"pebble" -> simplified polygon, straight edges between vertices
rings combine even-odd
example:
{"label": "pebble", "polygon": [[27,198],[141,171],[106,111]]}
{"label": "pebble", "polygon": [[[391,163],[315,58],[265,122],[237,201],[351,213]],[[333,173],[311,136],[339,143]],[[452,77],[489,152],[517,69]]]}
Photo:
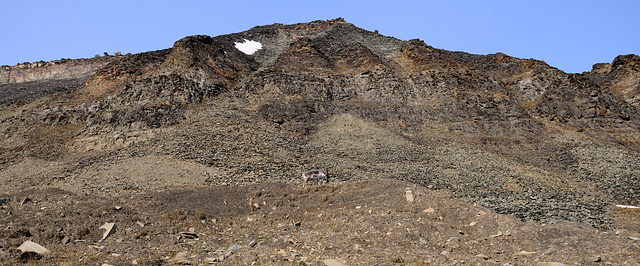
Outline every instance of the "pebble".
{"label": "pebble", "polygon": [[523,251],[520,251],[513,254],[515,255],[529,255],[537,253],[535,252],[530,252],[522,250]]}
{"label": "pebble", "polygon": [[406,198],[407,202],[411,202],[410,203],[414,201],[414,197],[412,192],[411,190],[407,190],[405,193]]}

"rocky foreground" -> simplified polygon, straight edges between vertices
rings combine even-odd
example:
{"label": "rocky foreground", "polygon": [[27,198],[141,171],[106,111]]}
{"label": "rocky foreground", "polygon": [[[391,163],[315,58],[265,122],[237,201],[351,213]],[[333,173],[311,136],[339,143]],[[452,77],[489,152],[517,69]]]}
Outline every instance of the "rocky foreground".
{"label": "rocky foreground", "polygon": [[[271,183],[242,186],[204,186],[196,188],[137,193],[115,198],[76,194],[57,189],[33,189],[2,197],[3,224],[7,226],[1,230],[3,248],[0,258],[5,262],[33,262],[72,265],[82,264],[139,265],[172,264],[271,265],[275,264],[322,265],[459,264],[561,265],[543,263],[588,264],[640,264],[637,228],[629,230],[600,231],[590,226],[573,224],[561,221],[553,224],[526,222],[454,198],[446,191],[436,191],[398,180],[380,179],[360,182],[342,182],[305,188],[279,183]],[[19,245],[28,240],[35,241],[48,249],[41,254],[20,251]],[[633,210],[626,214],[634,221],[640,212]]]}
{"label": "rocky foreground", "polygon": [[[570,75],[534,59],[517,59],[504,54],[478,55],[436,49],[419,40],[404,41],[367,31],[339,19],[289,25],[273,24],[223,36],[189,36],[177,41],[171,49],[135,54],[24,64],[0,68],[0,220],[0,259],[4,262],[143,264],[207,263],[320,264],[329,258],[346,264],[495,263],[530,264],[540,262],[637,264],[638,210],[615,205],[640,206],[640,116],[639,105],[640,56],[620,55],[610,63],[599,63],[589,72]],[[301,188],[300,173],[313,168],[321,169],[332,179],[330,185]],[[23,251],[28,240],[49,250],[41,254]],[[102,241],[104,231],[114,231]],[[408,203],[409,189],[414,200]]]}

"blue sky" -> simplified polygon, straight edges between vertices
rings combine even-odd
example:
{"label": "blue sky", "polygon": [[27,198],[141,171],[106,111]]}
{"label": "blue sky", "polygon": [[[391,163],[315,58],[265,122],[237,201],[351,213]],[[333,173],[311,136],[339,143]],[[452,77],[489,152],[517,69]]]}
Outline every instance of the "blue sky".
{"label": "blue sky", "polygon": [[134,1],[58,1],[22,0],[4,2],[0,11],[2,22],[0,30],[0,65],[13,65],[24,62],[47,61],[63,58],[85,58],[106,52],[137,53],[171,47],[176,40],[189,35],[204,34],[214,36],[247,30],[254,26],[278,23],[289,24],[341,17],[359,27],[404,40],[418,38],[437,48],[480,54],[502,52],[515,57],[539,59],[566,72],[577,73],[590,70],[593,63],[610,62],[619,54],[640,54],[640,1],[631,0],[585,1],[520,1],[516,0],[506,1],[401,1],[348,1],[247,1]]}

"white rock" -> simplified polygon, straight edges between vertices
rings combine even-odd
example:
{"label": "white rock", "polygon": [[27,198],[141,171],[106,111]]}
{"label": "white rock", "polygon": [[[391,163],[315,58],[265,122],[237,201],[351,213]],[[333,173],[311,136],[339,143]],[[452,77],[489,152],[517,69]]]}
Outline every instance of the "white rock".
{"label": "white rock", "polygon": [[616,205],[616,207],[621,208],[628,208],[635,209],[640,208],[640,207],[636,206],[624,205]]}
{"label": "white rock", "polygon": [[34,252],[39,254],[43,254],[51,252],[50,251],[42,246],[34,242],[30,241],[26,241],[17,248],[23,252]]}
{"label": "white rock", "polygon": [[334,259],[326,259],[322,261],[326,266],[346,266],[345,264],[338,260]]}
{"label": "white rock", "polygon": [[101,242],[104,240],[108,237],[116,232],[116,228],[115,223],[106,223],[99,228],[107,230],[103,233],[103,237],[97,242]]}
{"label": "white rock", "polygon": [[408,202],[412,202],[414,201],[414,197],[412,192],[411,190],[407,190],[405,193],[406,199]]}
{"label": "white rock", "polygon": [[529,255],[537,253],[535,252],[530,252],[522,250],[523,251],[520,251],[516,253],[513,254],[515,255]]}
{"label": "white rock", "polygon": [[236,244],[235,244],[231,246],[230,246],[227,251],[227,252],[234,253],[242,249],[244,249],[244,247]]}

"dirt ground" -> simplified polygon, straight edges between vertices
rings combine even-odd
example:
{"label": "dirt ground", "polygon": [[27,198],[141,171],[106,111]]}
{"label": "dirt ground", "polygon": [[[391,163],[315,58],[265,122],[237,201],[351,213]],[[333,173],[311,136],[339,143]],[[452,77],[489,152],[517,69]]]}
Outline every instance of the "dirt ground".
{"label": "dirt ground", "polygon": [[[618,231],[604,232],[591,227],[559,221],[554,224],[526,223],[453,198],[444,190],[436,191],[397,180],[380,179],[356,182],[335,182],[324,185],[303,186],[278,183],[270,183],[242,186],[211,186],[201,185],[179,188],[144,191],[121,191],[120,195],[90,196],[56,188],[39,188],[1,195],[0,261],[7,264],[32,263],[72,265],[116,265],[201,264],[216,263],[220,265],[325,265],[325,260],[336,260],[347,265],[434,264],[494,264],[529,265],[546,262],[557,262],[567,264],[640,264],[637,224],[622,225]],[[20,252],[16,247],[30,239],[51,251],[43,256]],[[99,228],[106,223],[115,223],[116,232],[100,242],[105,230]],[[640,215],[638,210],[624,209],[617,214],[631,219]],[[157,162],[158,157],[137,163]]]}

